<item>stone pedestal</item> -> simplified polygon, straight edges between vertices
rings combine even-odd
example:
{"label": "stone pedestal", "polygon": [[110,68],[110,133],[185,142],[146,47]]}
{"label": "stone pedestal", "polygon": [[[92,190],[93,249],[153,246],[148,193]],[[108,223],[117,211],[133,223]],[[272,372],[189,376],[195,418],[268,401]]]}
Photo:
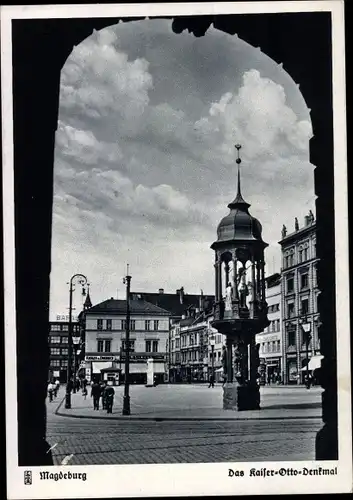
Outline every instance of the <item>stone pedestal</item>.
{"label": "stone pedestal", "polygon": [[151,358],[147,360],[147,380],[146,387],[154,387],[154,360]]}
{"label": "stone pedestal", "polygon": [[232,383],[226,383],[223,388],[223,410],[236,410],[240,411],[251,410],[260,410],[260,393],[258,385],[241,385],[236,382]]}
{"label": "stone pedestal", "polygon": [[232,382],[234,383],[227,382],[223,387],[223,409],[228,410],[237,410],[237,406],[238,394],[237,390],[239,386],[238,383]]}
{"label": "stone pedestal", "polygon": [[237,408],[239,411],[250,410],[260,410],[260,393],[259,386],[254,384],[255,385],[246,385],[238,387],[237,404]]}

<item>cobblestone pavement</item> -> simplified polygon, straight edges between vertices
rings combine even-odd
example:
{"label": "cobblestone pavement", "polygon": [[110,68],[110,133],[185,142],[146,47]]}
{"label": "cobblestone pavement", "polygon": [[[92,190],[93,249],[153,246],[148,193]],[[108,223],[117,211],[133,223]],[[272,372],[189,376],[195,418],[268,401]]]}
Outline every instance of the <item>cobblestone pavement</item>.
{"label": "cobblestone pavement", "polygon": [[61,464],[64,459],[69,465],[84,464],[143,464],[176,463],[237,462],[254,461],[288,461],[311,460],[315,459],[315,435],[322,425],[321,418],[288,418],[275,420],[181,421],[173,421],[105,420],[86,418],[85,419],[64,417],[54,414],[60,399],[65,395],[62,389],[58,398],[52,403],[48,403],[47,439],[51,446],[55,464]]}

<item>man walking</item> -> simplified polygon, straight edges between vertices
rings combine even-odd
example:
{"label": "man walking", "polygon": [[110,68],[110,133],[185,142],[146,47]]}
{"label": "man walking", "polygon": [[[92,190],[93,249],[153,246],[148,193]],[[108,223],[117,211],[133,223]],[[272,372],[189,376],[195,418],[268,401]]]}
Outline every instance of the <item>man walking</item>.
{"label": "man walking", "polygon": [[211,373],[209,380],[209,384],[208,388],[212,387],[213,389],[214,387],[214,380],[215,378],[213,373]]}
{"label": "man walking", "polygon": [[99,401],[101,394],[101,388],[99,384],[95,381],[92,385],[91,390],[91,397],[93,397],[93,402],[94,410],[99,410]]}
{"label": "man walking", "polygon": [[107,410],[107,413],[112,413],[112,409],[113,405],[114,397],[115,392],[113,387],[111,385],[107,385],[104,391],[105,402],[105,406]]}

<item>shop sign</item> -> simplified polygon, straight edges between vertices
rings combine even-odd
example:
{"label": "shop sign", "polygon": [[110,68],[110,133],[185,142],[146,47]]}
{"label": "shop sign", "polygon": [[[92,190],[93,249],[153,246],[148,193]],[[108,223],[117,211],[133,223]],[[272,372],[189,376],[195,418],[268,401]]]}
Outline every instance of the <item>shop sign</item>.
{"label": "shop sign", "polygon": [[115,356],[103,355],[86,355],[85,358],[86,361],[113,361],[116,359]]}

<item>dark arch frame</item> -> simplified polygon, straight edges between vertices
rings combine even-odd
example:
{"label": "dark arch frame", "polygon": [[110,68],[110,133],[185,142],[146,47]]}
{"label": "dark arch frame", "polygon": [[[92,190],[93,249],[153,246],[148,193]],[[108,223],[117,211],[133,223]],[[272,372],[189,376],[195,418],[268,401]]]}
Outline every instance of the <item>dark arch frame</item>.
{"label": "dark arch frame", "polygon": [[[53,156],[58,114],[60,71],[72,48],[92,33],[93,29],[99,29],[119,22],[118,18],[72,19],[16,20],[12,21],[13,53],[15,215],[16,262],[18,431],[19,465],[43,465],[52,463],[45,437],[46,416],[45,411],[46,384],[49,354],[47,342],[48,330],[52,203],[53,191]],[[173,29],[177,34],[187,29],[196,36],[203,36],[210,25],[231,34],[235,33],[242,39],[261,50],[284,68],[298,84],[311,113],[314,137],[310,140],[310,160],[315,166],[315,182],[317,226],[318,280],[322,292],[319,297],[319,310],[322,324],[319,330],[323,360],[321,382],[323,389],[323,426],[316,438],[316,458],[333,460],[338,458],[337,407],[335,277],[333,138],[331,52],[331,14],[327,12],[204,16],[186,16],[173,18]],[[145,17],[124,19],[125,22]]]}

